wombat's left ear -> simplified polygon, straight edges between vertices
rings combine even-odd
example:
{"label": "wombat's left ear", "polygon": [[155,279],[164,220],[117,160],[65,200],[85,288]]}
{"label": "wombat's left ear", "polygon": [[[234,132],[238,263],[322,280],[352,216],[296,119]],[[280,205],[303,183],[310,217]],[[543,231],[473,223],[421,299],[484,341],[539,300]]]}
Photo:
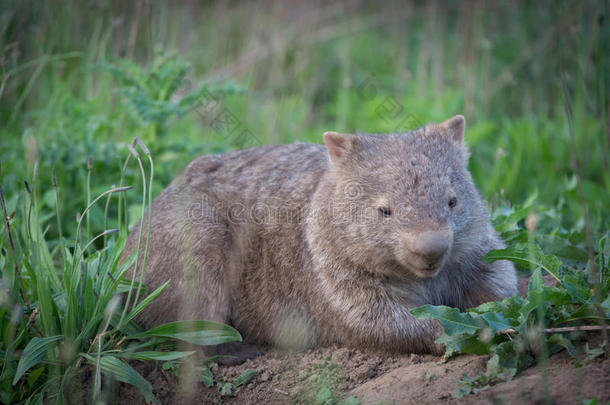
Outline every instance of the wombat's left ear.
{"label": "wombat's left ear", "polygon": [[342,166],[348,161],[349,161],[354,150],[357,138],[355,135],[345,134],[334,132],[324,132],[323,139],[328,151],[329,157],[334,166]]}
{"label": "wombat's left ear", "polygon": [[461,115],[457,115],[453,117],[440,124],[446,131],[448,136],[455,141],[459,143],[462,143],[464,139],[465,125],[465,117]]}

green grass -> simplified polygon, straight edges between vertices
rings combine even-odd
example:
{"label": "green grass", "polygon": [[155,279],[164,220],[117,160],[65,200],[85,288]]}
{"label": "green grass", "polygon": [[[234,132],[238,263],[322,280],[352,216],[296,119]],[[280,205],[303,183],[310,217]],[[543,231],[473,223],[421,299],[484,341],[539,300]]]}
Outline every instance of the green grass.
{"label": "green grass", "polygon": [[[158,351],[174,339],[205,345],[241,340],[239,333],[228,326],[205,321],[185,321],[169,323],[146,331],[134,323],[134,319],[163,291],[170,281],[149,293],[141,282],[146,263],[137,264],[140,252],[148,249],[147,244],[138,244],[137,252],[121,262],[127,231],[126,223],[119,221],[119,229],[109,229],[95,236],[83,237],[90,209],[98,203],[111,204],[113,195],[119,196],[131,190],[131,186],[114,187],[96,196],[78,217],[74,240],[60,239],[52,250],[42,227],[49,219],[39,204],[38,174],[36,170],[16,199],[16,212],[9,216],[1,188],[0,193],[4,231],[1,239],[2,253],[0,260],[2,271],[0,323],[0,400],[4,403],[23,402],[40,403],[52,401],[56,403],[96,401],[104,398],[100,375],[113,375],[114,379],[137,387],[148,403],[157,403],[150,384],[124,360],[163,360],[183,358],[195,353],[191,351]],[[149,151],[140,140],[130,147],[130,157],[136,159],[142,169],[142,176],[152,182],[152,158],[145,172],[135,145],[150,158]],[[142,215],[150,214],[150,196],[146,191],[146,182],[142,182]],[[98,250],[90,248],[95,240],[106,239],[105,247]],[[125,276],[131,267],[141,270],[130,279]],[[85,393],[80,385],[87,379],[91,380]],[[58,214],[57,223],[62,223]]]}
{"label": "green grass", "polygon": [[[341,3],[317,6],[277,3],[266,9],[254,4],[174,4],[158,2],[41,2],[5,0],[0,8],[0,184],[6,209],[3,215],[12,230],[13,250],[5,224],[0,236],[3,299],[0,326],[3,359],[0,381],[3,402],[21,401],[54,385],[77,386],[89,358],[80,353],[109,353],[117,359],[128,351],[112,346],[123,337],[134,336],[136,325],[126,321],[145,292],[138,279],[126,282],[123,265],[118,264],[128,227],[146,214],[150,202],[196,155],[222,152],[269,143],[320,142],[324,130],[386,132],[406,130],[430,121],[441,121],[460,112],[467,117],[466,139],[471,149],[470,169],[482,194],[489,202],[499,229],[514,248],[519,243],[538,244],[545,254],[559,257],[562,278],[574,262],[585,268],[606,254],[599,242],[610,229],[610,145],[609,112],[610,30],[608,1],[428,3],[399,2],[378,6]],[[29,368],[13,386],[21,355],[30,341],[40,345],[44,360]],[[106,313],[113,296],[126,291],[131,302],[117,309],[118,320]],[[524,229],[533,211],[540,220],[529,235]],[[113,194],[107,194],[85,211],[90,202],[115,186]],[[102,364],[98,359],[92,375],[100,376]],[[134,190],[119,192],[116,188],[131,184]],[[148,145],[130,143],[137,136]],[[595,296],[596,304],[606,302],[604,296]],[[608,291],[592,285],[597,295]],[[540,267],[526,265],[525,273]]]}

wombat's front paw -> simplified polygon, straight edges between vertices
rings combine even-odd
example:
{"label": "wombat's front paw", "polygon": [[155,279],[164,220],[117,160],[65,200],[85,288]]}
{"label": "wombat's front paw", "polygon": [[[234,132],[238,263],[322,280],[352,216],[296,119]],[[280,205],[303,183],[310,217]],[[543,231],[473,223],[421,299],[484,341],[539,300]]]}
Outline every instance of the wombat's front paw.
{"label": "wombat's front paw", "polygon": [[444,345],[435,343],[436,339],[438,339],[442,334],[444,329],[439,321],[433,320],[433,331],[434,331],[432,339],[430,346],[430,353],[434,355],[440,356],[444,355],[446,351],[446,347]]}
{"label": "wombat's front paw", "polygon": [[440,344],[433,343],[431,348],[430,353],[436,356],[442,356],[445,354],[446,350],[445,346]]}

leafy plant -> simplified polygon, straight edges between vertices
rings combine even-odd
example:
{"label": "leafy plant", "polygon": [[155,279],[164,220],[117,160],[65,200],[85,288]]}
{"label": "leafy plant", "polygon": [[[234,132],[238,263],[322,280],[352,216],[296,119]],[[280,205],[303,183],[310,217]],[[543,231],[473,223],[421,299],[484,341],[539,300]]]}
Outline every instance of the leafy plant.
{"label": "leafy plant", "polygon": [[[257,370],[251,369],[247,369],[231,382],[222,382],[220,381],[216,382],[216,386],[222,397],[236,396],[242,386],[246,385],[258,374]],[[214,377],[209,367],[204,367],[201,372],[200,379],[207,388],[211,388],[214,384]]]}
{"label": "leafy plant", "polygon": [[[136,253],[122,259],[127,232],[125,221],[119,220],[119,228],[106,230],[92,238],[83,238],[81,231],[93,206],[100,202],[110,203],[113,196],[120,196],[133,188],[129,186],[114,187],[101,193],[78,216],[74,240],[62,240],[50,251],[43,226],[54,218],[44,213],[39,204],[38,175],[36,169],[31,181],[25,183],[26,192],[10,200],[13,206],[8,209],[1,188],[0,196],[4,229],[0,237],[1,254],[0,313],[0,400],[4,403],[20,402],[39,403],[64,403],[69,399],[83,401],[85,393],[92,401],[102,397],[102,377],[116,380],[136,386],[148,403],[158,403],[151,386],[126,360],[173,360],[192,355],[193,351],[161,351],[160,348],[179,340],[198,345],[210,345],[241,340],[239,333],[229,326],[207,321],[187,321],[173,322],[144,331],[133,320],[169,285],[169,280],[154,291],[148,292],[142,283],[148,242],[142,243],[142,231]],[[130,153],[124,167],[132,157],[138,162],[142,177],[142,195],[141,216],[150,215],[151,185],[153,178],[153,161],[144,143],[138,140],[129,146]],[[61,224],[57,183],[53,172],[57,209],[57,223]],[[149,163],[147,175],[136,147],[148,157]],[[81,381],[91,375],[88,392],[81,392]],[[105,247],[93,251],[93,241],[105,238]],[[131,268],[135,269],[131,280],[126,277]],[[124,205],[124,199],[119,198],[119,206]]]}
{"label": "leafy plant", "polygon": [[155,140],[157,134],[162,134],[166,132],[168,120],[173,117],[178,117],[191,110],[205,103],[214,103],[220,96],[244,90],[234,84],[230,83],[203,84],[198,88],[192,88],[193,84],[186,78],[191,65],[174,55],[158,49],[155,53],[154,59],[148,68],[144,68],[137,64],[125,59],[120,59],[114,64],[105,64],[100,66],[112,73],[119,83],[118,93],[126,99],[138,118],[148,129],[148,133],[144,135],[147,142],[151,142]]}
{"label": "leafy plant", "polygon": [[208,367],[203,367],[200,374],[200,380],[204,385],[205,387],[210,388],[214,386],[214,376],[210,368]]}
{"label": "leafy plant", "polygon": [[[563,248],[567,246],[573,249],[560,249],[566,257],[562,259],[554,255],[546,254],[535,241],[515,242],[506,249],[493,250],[487,254],[486,261],[510,260],[523,270],[532,269],[526,298],[516,295],[499,302],[489,302],[463,312],[451,307],[427,305],[411,310],[416,317],[437,319],[445,330],[437,342],[446,345],[446,358],[458,353],[491,354],[484,374],[473,377],[465,376],[462,380],[463,386],[453,394],[460,396],[482,389],[493,383],[510,380],[518,373],[538,360],[542,361],[551,354],[566,349],[573,357],[577,354],[575,342],[582,336],[584,330],[602,330],[610,325],[610,269],[609,265],[610,245],[607,233],[599,240],[594,262],[582,262],[578,246],[571,245],[569,240],[580,240],[567,232],[553,244]],[[529,216],[530,208],[512,210],[498,225],[499,231],[513,234],[513,241],[521,240],[528,232],[517,224],[516,218]],[[548,285],[543,276],[545,272],[553,277],[555,285]],[[596,298],[595,289],[599,290],[600,302]],[[591,352],[600,355],[601,347]]]}
{"label": "leafy plant", "polygon": [[499,356],[495,353],[488,361],[485,372],[474,377],[470,377],[465,373],[459,381],[463,386],[457,388],[451,395],[455,398],[460,398],[471,393],[476,393],[484,390],[490,387],[490,385],[501,382],[506,382],[512,380],[518,370],[515,368],[505,368],[499,365]]}
{"label": "leafy plant", "polygon": [[319,405],[357,405],[358,401],[356,397],[351,396],[340,400],[336,398],[328,387],[324,385],[318,391],[315,399],[315,403]]}

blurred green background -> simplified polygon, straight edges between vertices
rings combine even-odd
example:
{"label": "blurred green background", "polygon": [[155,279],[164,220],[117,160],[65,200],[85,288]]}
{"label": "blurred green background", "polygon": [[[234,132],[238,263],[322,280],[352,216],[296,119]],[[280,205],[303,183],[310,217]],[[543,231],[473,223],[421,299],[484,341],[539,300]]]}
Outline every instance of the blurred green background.
{"label": "blurred green background", "polygon": [[[606,1],[481,1],[323,2],[281,1],[245,2],[75,1],[53,2],[1,0],[0,5],[0,137],[1,183],[10,211],[15,209],[24,180],[31,179],[34,163],[38,158],[40,187],[51,225],[55,201],[50,168],[56,167],[66,231],[74,231],[74,215],[86,206],[89,156],[93,196],[119,183],[121,166],[128,152],[124,145],[138,135],[148,144],[155,160],[155,196],[196,156],[270,143],[321,142],[321,134],[327,130],[377,132],[401,131],[463,113],[467,120],[467,140],[473,153],[469,166],[482,193],[494,207],[520,203],[528,198],[555,211],[564,227],[583,230],[583,209],[587,207],[595,233],[608,228],[610,187],[609,144],[610,3]],[[91,215],[92,229],[103,230],[104,206],[96,206]],[[131,205],[137,208],[138,192],[130,196]]]}

